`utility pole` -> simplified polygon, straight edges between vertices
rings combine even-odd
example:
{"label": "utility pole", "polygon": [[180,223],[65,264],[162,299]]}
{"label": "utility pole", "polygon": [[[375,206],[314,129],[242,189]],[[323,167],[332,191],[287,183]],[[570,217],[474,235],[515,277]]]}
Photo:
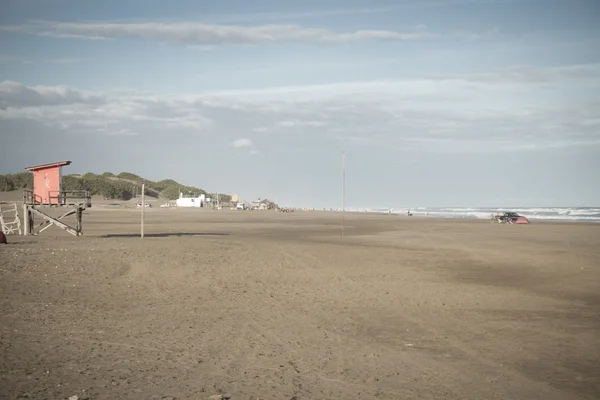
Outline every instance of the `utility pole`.
{"label": "utility pole", "polygon": [[341,230],[342,242],[343,244],[344,238],[344,233],[345,205],[346,183],[346,157],[345,150],[342,154],[342,213]]}
{"label": "utility pole", "polygon": [[144,223],[145,203],[145,186],[146,185],[142,184],[142,189],[141,196],[142,200],[141,202],[142,206],[141,213],[141,237],[143,240],[144,236]]}

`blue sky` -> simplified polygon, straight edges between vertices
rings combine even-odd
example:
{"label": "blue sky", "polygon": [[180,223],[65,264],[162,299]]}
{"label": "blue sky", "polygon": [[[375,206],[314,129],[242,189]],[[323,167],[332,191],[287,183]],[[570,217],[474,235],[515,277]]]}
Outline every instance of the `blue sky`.
{"label": "blue sky", "polygon": [[248,200],[263,196],[289,206],[335,207],[341,205],[341,152],[347,151],[347,205],[355,207],[483,206],[591,206],[600,204],[600,65],[600,2],[593,0],[480,0],[262,1],[135,1],[5,0],[0,3],[0,173],[21,171],[27,165],[66,159],[74,161],[68,172],[130,171],[152,179],[171,178],[212,191],[235,193]]}

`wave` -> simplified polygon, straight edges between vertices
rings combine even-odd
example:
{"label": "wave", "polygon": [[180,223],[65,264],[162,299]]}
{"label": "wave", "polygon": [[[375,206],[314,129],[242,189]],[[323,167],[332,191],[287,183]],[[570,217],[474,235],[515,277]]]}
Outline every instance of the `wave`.
{"label": "wave", "polygon": [[413,216],[421,216],[443,218],[476,219],[490,219],[493,214],[507,212],[515,212],[526,217],[531,220],[544,220],[578,222],[600,222],[600,208],[596,207],[574,207],[570,208],[566,207],[526,207],[506,208],[502,207],[494,208],[460,207],[404,207],[400,208],[346,208],[345,212],[356,212],[401,215],[407,215],[409,211]]}

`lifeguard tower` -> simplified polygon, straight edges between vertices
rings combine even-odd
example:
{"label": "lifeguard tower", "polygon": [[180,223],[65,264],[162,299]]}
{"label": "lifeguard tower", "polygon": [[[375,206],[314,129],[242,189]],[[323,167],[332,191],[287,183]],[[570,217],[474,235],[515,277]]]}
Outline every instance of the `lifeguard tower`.
{"label": "lifeguard tower", "polygon": [[[37,235],[53,225],[58,227],[75,236],[83,235],[82,220],[83,209],[91,207],[91,194],[86,190],[66,191],[62,189],[62,167],[70,165],[72,161],[62,161],[53,163],[34,166],[25,169],[33,173],[33,190],[25,189],[23,195],[24,235]],[[48,207],[55,208],[65,208],[69,211],[58,217],[53,217],[41,210]],[[73,227],[62,221],[64,218],[76,214],[76,226]],[[39,225],[34,226],[34,219],[37,215],[43,220]]]}

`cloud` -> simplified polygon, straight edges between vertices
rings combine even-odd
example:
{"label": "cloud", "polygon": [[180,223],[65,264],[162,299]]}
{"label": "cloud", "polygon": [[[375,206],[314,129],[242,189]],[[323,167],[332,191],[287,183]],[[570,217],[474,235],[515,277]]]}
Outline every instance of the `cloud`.
{"label": "cloud", "polygon": [[273,12],[252,13],[238,14],[231,14],[224,16],[216,16],[212,17],[222,22],[227,21],[231,22],[233,21],[240,22],[244,21],[269,20],[279,21],[284,20],[294,20],[310,18],[318,18],[336,16],[351,16],[358,15],[379,14],[393,11],[398,9],[398,6],[390,6],[386,7],[332,9],[319,10],[304,12],[287,13]]}
{"label": "cloud", "polygon": [[249,147],[253,145],[253,143],[250,139],[246,138],[241,138],[237,139],[232,142],[233,147],[238,148]]}
{"label": "cloud", "polygon": [[72,39],[91,39],[95,40],[121,38],[136,38],[191,45],[242,44],[271,43],[285,43],[294,42],[328,44],[343,43],[371,40],[413,40],[433,38],[438,35],[422,31],[402,33],[388,30],[379,30],[363,29],[342,33],[320,28],[275,24],[251,26],[237,25],[224,25],[194,22],[173,22],[111,23],[89,22],[82,23],[39,21],[21,25],[0,26],[0,30],[16,33]]}
{"label": "cloud", "polygon": [[298,120],[284,120],[286,121],[281,121],[277,123],[278,128],[279,127],[287,128],[302,127],[322,127],[327,125],[327,123],[320,121],[312,121],[308,120],[304,121]]}
{"label": "cloud", "polygon": [[0,108],[28,106],[40,106],[45,105],[50,106],[64,104],[89,103],[98,103],[103,101],[101,96],[91,93],[62,86],[35,86],[29,87],[14,81],[4,81],[0,83]]}
{"label": "cloud", "polygon": [[86,132],[113,135],[131,135],[148,130],[148,125],[152,125],[152,129],[162,129],[166,131],[173,129],[189,129],[198,131],[210,126],[211,120],[198,113],[196,109],[183,102],[174,104],[144,95],[132,92],[124,96],[117,94],[93,93],[62,86],[26,86],[17,82],[5,81],[0,83],[0,120],[31,120],[72,132]]}
{"label": "cloud", "polygon": [[530,66],[518,66],[496,71],[466,75],[429,75],[425,78],[437,80],[477,82],[486,83],[506,83],[507,81],[518,82],[550,82],[567,79],[596,79],[600,78],[600,64],[585,64],[581,65],[575,65],[543,68]]}
{"label": "cloud", "polygon": [[421,0],[417,1],[411,0],[396,0],[393,5],[375,7],[359,8],[327,8],[301,12],[300,11],[287,13],[277,12],[263,12],[221,15],[217,14],[207,15],[207,18],[213,21],[230,22],[267,21],[298,20],[304,19],[330,17],[382,14],[401,11],[411,8],[452,7],[460,5],[495,3],[496,4],[517,1],[515,0]]}
{"label": "cloud", "polygon": [[492,85],[478,76],[463,76],[459,79],[420,78],[390,81],[361,82],[234,91],[215,91],[198,94],[127,91],[91,92],[60,86],[30,86],[10,81],[0,82],[0,131],[5,122],[18,123],[34,121],[71,135],[139,135],[147,140],[182,140],[187,137],[203,137],[235,148],[256,151],[255,143],[261,143],[261,153],[319,149],[324,143],[334,147],[361,146],[359,148],[430,152],[490,152],[541,151],[545,149],[600,145],[600,132],[597,127],[600,120],[600,83],[596,80],[585,81],[585,85],[578,85],[582,76],[592,76],[593,65],[555,68],[540,68],[535,72],[554,80],[554,85],[547,86],[504,71],[497,72]]}

